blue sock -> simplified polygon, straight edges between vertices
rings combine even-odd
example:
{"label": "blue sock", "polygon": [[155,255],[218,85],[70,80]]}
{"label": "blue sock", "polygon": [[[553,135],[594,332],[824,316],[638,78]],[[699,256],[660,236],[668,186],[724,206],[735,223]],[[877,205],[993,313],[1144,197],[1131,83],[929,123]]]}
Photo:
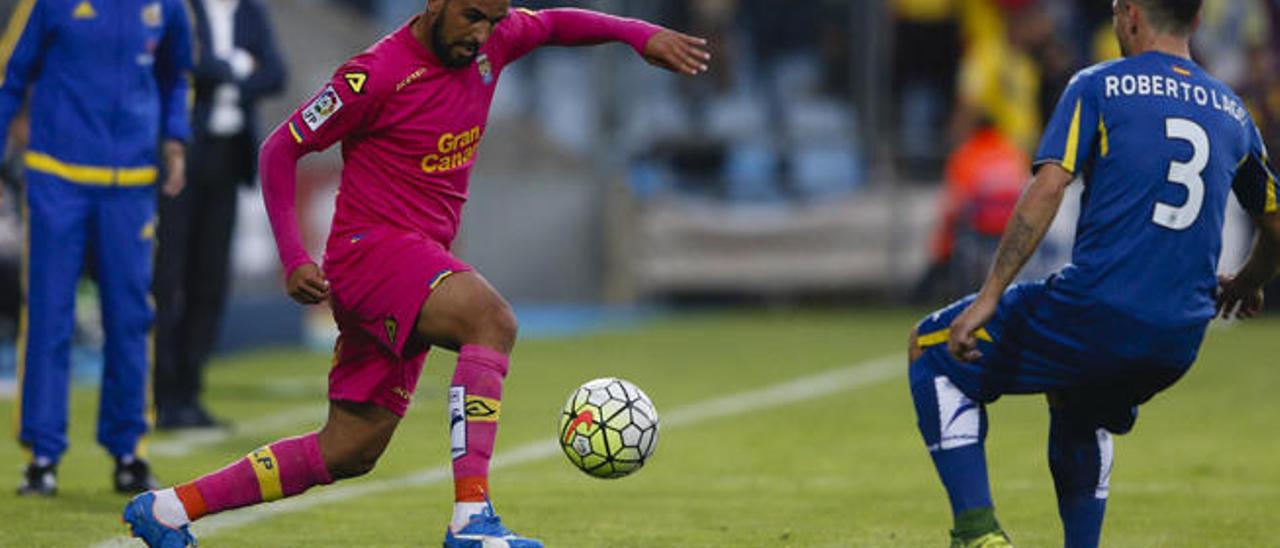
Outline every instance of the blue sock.
{"label": "blue sock", "polygon": [[962,515],[972,516],[977,509],[990,511],[993,507],[986,466],[984,444],[987,428],[986,408],[963,395],[946,377],[939,374],[928,364],[928,355],[913,362],[910,368],[910,383],[920,431],[948,494],[953,514],[957,519],[957,533],[969,538],[997,530],[993,515],[989,521],[992,526],[989,531],[965,531],[960,519]]}
{"label": "blue sock", "polygon": [[1092,548],[1098,546],[1105,512],[1113,454],[1112,437],[1106,430],[1066,409],[1052,408],[1049,441],[1049,462],[1058,499],[1059,513],[1063,523],[1066,548]]}

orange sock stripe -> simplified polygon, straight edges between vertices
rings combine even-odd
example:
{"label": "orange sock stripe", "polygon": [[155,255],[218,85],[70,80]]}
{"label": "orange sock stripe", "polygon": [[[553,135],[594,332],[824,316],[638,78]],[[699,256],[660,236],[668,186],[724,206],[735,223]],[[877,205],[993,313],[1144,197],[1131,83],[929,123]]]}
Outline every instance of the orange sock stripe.
{"label": "orange sock stripe", "polygon": [[188,517],[192,522],[208,514],[206,502],[194,482],[180,485],[175,488],[175,493],[183,505]]}
{"label": "orange sock stripe", "polygon": [[487,478],[479,477],[455,478],[455,502],[484,502],[486,494],[489,490]]}

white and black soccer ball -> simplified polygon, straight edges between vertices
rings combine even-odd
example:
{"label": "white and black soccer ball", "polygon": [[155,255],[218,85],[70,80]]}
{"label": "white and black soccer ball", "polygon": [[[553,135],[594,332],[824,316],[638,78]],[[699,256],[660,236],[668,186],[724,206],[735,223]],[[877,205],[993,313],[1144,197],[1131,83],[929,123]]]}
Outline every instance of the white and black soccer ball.
{"label": "white and black soccer ball", "polygon": [[658,440],[659,418],[653,403],[645,393],[631,382],[616,378],[602,378],[587,382],[573,392],[563,407],[558,439],[566,456],[577,468],[594,477],[609,479],[626,476],[640,469],[653,454]]}

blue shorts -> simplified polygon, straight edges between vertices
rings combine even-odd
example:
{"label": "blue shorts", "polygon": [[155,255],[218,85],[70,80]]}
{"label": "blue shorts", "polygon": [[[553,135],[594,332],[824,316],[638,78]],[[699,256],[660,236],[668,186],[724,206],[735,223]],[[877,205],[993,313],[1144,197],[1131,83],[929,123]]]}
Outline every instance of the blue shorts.
{"label": "blue shorts", "polygon": [[978,347],[984,356],[972,364],[956,360],[946,348],[952,321],[977,297],[971,295],[929,316],[917,325],[918,344],[925,351],[919,361],[924,370],[947,376],[960,391],[976,402],[991,403],[1002,395],[1046,393],[1063,404],[1096,411],[1098,422],[1115,431],[1127,431],[1132,425],[1134,408],[1177,381],[1194,362],[1209,322],[1175,328],[1149,324],[1099,303],[1082,304],[1054,289],[1054,278],[1012,286],[1002,297],[992,320],[980,331]]}

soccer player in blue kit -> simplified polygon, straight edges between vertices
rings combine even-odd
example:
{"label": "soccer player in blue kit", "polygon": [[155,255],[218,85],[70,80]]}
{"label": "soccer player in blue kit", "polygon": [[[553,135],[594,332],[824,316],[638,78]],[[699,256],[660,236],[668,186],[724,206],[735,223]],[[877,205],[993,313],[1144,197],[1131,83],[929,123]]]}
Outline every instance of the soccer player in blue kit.
{"label": "soccer player in blue kit", "polygon": [[[995,518],[985,462],[986,406],[1005,394],[1046,393],[1050,409],[1049,459],[1068,548],[1098,546],[1114,454],[1112,436],[1133,429],[1138,406],[1178,380],[1194,362],[1208,324],[1215,315],[1249,317],[1262,308],[1262,286],[1280,272],[1280,214],[1277,207],[1277,182],[1258,132],[1240,99],[1225,85],[1209,76],[1190,57],[1188,41],[1198,19],[1201,0],[1114,0],[1114,27],[1126,58],[1084,69],[1071,80],[1045,131],[1034,162],[1034,176],[1004,234],[990,272],[980,292],[925,318],[910,335],[910,385],[920,430],[948,494],[955,519],[952,547],[995,547],[1012,545]],[[1043,237],[1057,211],[1067,187],[1078,178],[1086,185],[1071,264],[1043,281],[1009,286]],[[1259,236],[1245,265],[1233,276],[1219,278],[1216,274],[1226,208],[1232,191],[1259,226]]]}

